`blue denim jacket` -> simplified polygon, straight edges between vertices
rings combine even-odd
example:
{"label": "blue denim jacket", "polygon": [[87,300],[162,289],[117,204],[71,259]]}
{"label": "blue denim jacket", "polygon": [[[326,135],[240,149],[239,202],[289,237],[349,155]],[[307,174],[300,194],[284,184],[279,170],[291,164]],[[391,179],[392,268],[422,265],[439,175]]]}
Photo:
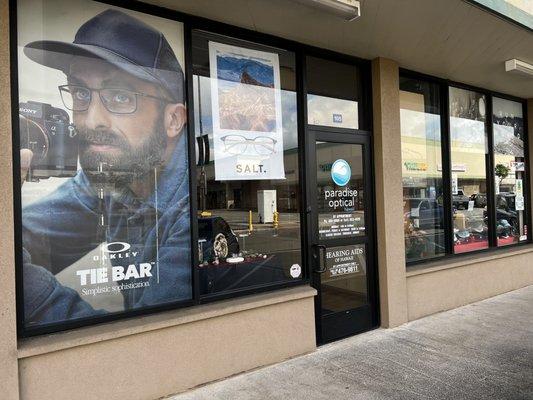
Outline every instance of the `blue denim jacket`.
{"label": "blue denim jacket", "polygon": [[[114,265],[138,264],[142,262],[152,262],[152,276],[139,280],[148,282],[146,287],[122,290],[125,310],[191,298],[191,256],[187,140],[185,134],[181,134],[170,162],[159,176],[156,190],[147,200],[140,201],[130,192],[106,194],[101,201],[82,170],[43,199],[23,208],[23,277],[25,322],[32,324],[49,323],[103,314],[106,310],[95,310],[72,289],[61,285],[53,276],[105,242],[125,242],[131,244],[130,254],[136,252],[136,256],[122,264],[118,261],[113,261]],[[104,217],[106,229],[99,228],[99,222]],[[87,269],[96,267],[88,264]]]}

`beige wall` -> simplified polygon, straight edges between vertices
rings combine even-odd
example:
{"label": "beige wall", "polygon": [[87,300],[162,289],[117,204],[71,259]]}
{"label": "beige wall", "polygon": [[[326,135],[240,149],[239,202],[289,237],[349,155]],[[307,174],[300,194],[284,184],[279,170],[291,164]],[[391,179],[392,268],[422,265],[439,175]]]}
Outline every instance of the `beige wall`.
{"label": "beige wall", "polygon": [[528,123],[528,141],[529,149],[525,150],[528,152],[528,156],[530,164],[529,168],[530,174],[529,178],[530,192],[529,190],[530,198],[530,205],[532,204],[531,199],[533,199],[533,169],[531,165],[533,158],[533,99],[528,99],[527,104],[527,111],[526,116]]}
{"label": "beige wall", "polygon": [[14,400],[18,398],[17,351],[16,324],[15,279],[13,216],[13,197],[11,125],[9,35],[8,0],[0,0],[0,152],[0,178],[2,195],[0,197],[0,236],[0,289],[1,296],[0,305],[0,397],[4,400]]}
{"label": "beige wall", "polygon": [[451,262],[423,269],[409,271],[407,279],[408,301],[408,316],[411,321],[438,312],[455,308],[493,296],[533,284],[533,246],[528,246],[524,248],[482,257],[478,256],[459,262]]}
{"label": "beige wall", "polygon": [[403,232],[403,193],[402,184],[400,118],[399,72],[398,64],[391,60],[379,58],[372,61],[373,112],[374,116],[373,136],[374,140],[375,189],[376,197],[375,209],[377,224],[377,238],[381,323],[382,327],[394,327],[407,322],[407,295],[405,273],[405,247]]}
{"label": "beige wall", "polygon": [[20,375],[21,399],[26,400],[101,400],[128,399],[151,400],[244,371],[306,353],[316,349],[313,298],[316,291],[307,286],[232,300],[94,327],[25,341],[20,348]]}

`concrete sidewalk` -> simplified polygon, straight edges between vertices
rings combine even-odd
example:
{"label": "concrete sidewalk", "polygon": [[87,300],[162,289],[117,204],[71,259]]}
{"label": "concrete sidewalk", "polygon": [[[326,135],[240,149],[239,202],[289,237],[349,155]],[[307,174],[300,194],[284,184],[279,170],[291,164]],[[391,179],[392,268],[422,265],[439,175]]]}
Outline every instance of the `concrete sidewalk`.
{"label": "concrete sidewalk", "polygon": [[533,399],[533,286],[522,289],[457,309],[418,320],[398,328],[387,330],[380,329],[321,347],[314,353],[201,387],[197,389],[171,398],[173,400],[225,399],[229,400],[254,399],[306,400],[323,399],[333,400],[342,399],[444,399],[448,400],[467,399]]}

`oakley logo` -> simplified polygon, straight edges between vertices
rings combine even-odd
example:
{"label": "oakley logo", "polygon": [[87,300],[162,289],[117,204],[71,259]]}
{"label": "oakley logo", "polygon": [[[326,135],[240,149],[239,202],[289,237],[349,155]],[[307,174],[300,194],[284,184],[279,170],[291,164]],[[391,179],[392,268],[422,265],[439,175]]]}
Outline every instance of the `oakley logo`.
{"label": "oakley logo", "polygon": [[112,242],[111,243],[103,244],[101,249],[105,252],[110,253],[119,253],[127,251],[131,248],[131,244],[124,242]]}

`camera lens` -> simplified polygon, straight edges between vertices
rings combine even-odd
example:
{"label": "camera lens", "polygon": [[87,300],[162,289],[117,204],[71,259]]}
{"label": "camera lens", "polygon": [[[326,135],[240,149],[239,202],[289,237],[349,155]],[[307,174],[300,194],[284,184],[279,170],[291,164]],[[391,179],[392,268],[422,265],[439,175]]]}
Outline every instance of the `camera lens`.
{"label": "camera lens", "polygon": [[49,141],[47,136],[41,127],[35,122],[19,114],[20,140],[20,149],[30,149],[33,153],[32,164],[35,165],[43,161],[46,157],[49,146]]}

